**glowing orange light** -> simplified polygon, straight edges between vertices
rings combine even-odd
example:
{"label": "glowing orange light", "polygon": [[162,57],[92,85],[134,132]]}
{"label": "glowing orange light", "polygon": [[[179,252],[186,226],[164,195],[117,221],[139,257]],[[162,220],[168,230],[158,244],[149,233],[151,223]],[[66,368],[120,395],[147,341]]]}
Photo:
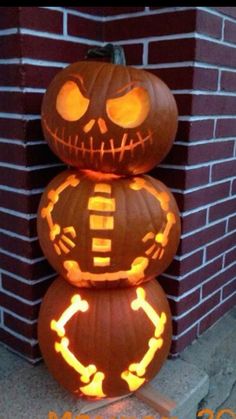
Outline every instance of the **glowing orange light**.
{"label": "glowing orange light", "polygon": [[154,332],[154,336],[149,339],[148,344],[148,349],[144,355],[140,362],[130,364],[128,369],[121,374],[121,378],[125,380],[129,387],[130,391],[133,391],[142,385],[145,380],[142,382],[137,379],[145,375],[147,367],[153,359],[157,350],[161,348],[163,344],[163,340],[161,336],[164,330],[164,326],[167,320],[166,315],[163,311],[160,317],[146,299],[146,295],[145,291],[142,287],[138,287],[136,291],[137,298],[131,302],[131,308],[135,311],[142,309],[153,324],[155,328]]}
{"label": "glowing orange light", "polygon": [[110,184],[102,183],[97,183],[94,188],[94,192],[101,192],[109,194],[111,194],[111,191],[112,189]]}
{"label": "glowing orange light", "polygon": [[139,126],[146,118],[149,112],[150,108],[150,103],[149,96],[147,92],[144,88],[140,87],[135,87],[124,95],[120,97],[107,100],[106,106],[106,110],[107,114],[112,121],[113,122],[118,125],[125,128],[133,128]]}
{"label": "glowing orange light", "polygon": [[95,121],[95,119],[91,119],[84,127],[83,130],[86,134],[87,133],[91,130],[94,125]]}
{"label": "glowing orange light", "polygon": [[112,243],[113,242],[109,239],[101,238],[93,238],[92,241],[92,251],[105,252],[111,251]]}
{"label": "glowing orange light", "polygon": [[103,267],[111,265],[110,264],[110,257],[95,257],[94,256],[93,261],[94,266],[99,266]]}
{"label": "glowing orange light", "polygon": [[142,378],[138,377],[130,372],[130,371],[127,370],[123,372],[122,371],[121,378],[127,382],[129,389],[131,392],[135,391],[145,382],[145,378]]}
{"label": "glowing orange light", "polygon": [[112,216],[94,215],[90,215],[89,219],[90,223],[90,229],[93,230],[113,230],[114,228],[114,217]]}
{"label": "glowing orange light", "polygon": [[85,98],[82,94],[78,86],[75,82],[71,81],[67,81],[62,87],[59,92],[56,101],[56,109],[60,116],[67,121],[76,121],[82,117],[88,109],[89,103],[89,99]]}
{"label": "glowing orange light", "polygon": [[[55,331],[60,339],[61,337],[61,342],[55,342],[55,351],[61,354],[66,363],[74,369],[80,376],[80,380],[84,383],[88,383],[86,386],[80,387],[80,391],[84,394],[90,396],[104,397],[106,396],[102,389],[102,385],[105,375],[101,372],[97,370],[96,366],[92,364],[85,366],[76,358],[69,348],[70,341],[65,335],[65,326],[70,319],[79,311],[84,312],[88,310],[89,308],[88,302],[86,300],[82,300],[80,294],[75,294],[71,299],[71,303],[69,307],[63,312],[58,321],[52,319],[50,326],[51,330]],[[94,377],[91,379],[92,375]]]}
{"label": "glowing orange light", "polygon": [[91,197],[90,196],[88,203],[88,208],[89,210],[104,211],[104,212],[109,211],[115,211],[116,207],[115,200],[114,198],[107,198],[100,196],[93,197],[95,196]]}
{"label": "glowing orange light", "polygon": [[103,281],[114,281],[122,279],[128,279],[131,283],[135,284],[144,277],[144,272],[147,267],[149,262],[147,257],[137,257],[133,262],[130,269],[126,271],[108,272],[99,273],[85,272],[81,271],[79,264],[75,261],[71,260],[66,260],[63,265],[67,272],[67,277],[71,283],[76,283],[84,280]]}
{"label": "glowing orange light", "polygon": [[80,387],[80,390],[84,395],[89,396],[95,396],[101,398],[106,396],[106,395],[103,391],[102,385],[105,378],[105,374],[101,372],[96,372],[93,379],[90,384],[86,385],[87,386]]}
{"label": "glowing orange light", "polygon": [[106,124],[104,120],[105,119],[100,118],[98,119],[98,123],[101,133],[103,134],[107,132],[108,131],[107,128]]}

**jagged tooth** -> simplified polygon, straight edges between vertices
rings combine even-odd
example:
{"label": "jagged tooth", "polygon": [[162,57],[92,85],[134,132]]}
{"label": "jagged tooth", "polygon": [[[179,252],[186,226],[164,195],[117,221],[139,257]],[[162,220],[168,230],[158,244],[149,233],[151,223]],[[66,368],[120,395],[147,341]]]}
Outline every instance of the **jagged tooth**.
{"label": "jagged tooth", "polygon": [[119,158],[119,162],[121,162],[123,158],[125,151],[125,147],[128,135],[129,134],[125,133],[122,138],[121,145],[121,150]]}

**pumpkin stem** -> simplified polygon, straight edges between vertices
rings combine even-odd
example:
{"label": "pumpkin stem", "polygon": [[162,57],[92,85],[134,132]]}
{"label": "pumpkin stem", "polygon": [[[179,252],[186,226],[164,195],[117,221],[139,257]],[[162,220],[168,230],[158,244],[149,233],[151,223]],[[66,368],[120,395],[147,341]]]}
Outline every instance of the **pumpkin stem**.
{"label": "pumpkin stem", "polygon": [[107,57],[110,57],[110,60],[113,64],[126,65],[126,60],[124,51],[123,47],[109,43],[102,47],[96,47],[89,49],[85,58]]}

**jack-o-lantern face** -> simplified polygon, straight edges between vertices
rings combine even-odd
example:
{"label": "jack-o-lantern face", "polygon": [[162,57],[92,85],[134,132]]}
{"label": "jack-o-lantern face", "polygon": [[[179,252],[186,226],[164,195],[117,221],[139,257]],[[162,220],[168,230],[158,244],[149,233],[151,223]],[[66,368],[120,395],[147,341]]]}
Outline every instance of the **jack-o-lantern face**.
{"label": "jack-o-lantern face", "polygon": [[148,72],[130,67],[98,62],[79,62],[69,66],[58,74],[51,83],[44,97],[42,109],[42,124],[45,137],[53,151],[66,163],[79,168],[111,173],[124,174],[137,174],[146,172],[160,162],[168,152],[172,144],[177,129],[177,110],[174,98],[167,86],[157,77]]}
{"label": "jack-o-lantern face", "polygon": [[88,172],[82,173],[75,170],[66,170],[53,179],[46,189],[42,197],[38,214],[38,233],[41,246],[48,260],[59,273],[72,284],[81,287],[97,286],[108,287],[135,285],[163,272],[171,261],[177,249],[180,235],[180,223],[177,206],[171,192],[160,182],[149,176],[143,176],[131,178],[119,178],[114,175],[105,175]]}
{"label": "jack-o-lantern face", "polygon": [[45,361],[50,371],[56,380],[68,390],[78,396],[96,397],[113,397],[123,395],[136,390],[147,381],[153,378],[160,369],[168,355],[172,334],[170,310],[164,292],[156,281],[152,280],[142,286],[123,289],[109,290],[91,290],[79,289],[66,283],[63,279],[59,278],[50,287],[41,306],[38,331],[40,347]]}

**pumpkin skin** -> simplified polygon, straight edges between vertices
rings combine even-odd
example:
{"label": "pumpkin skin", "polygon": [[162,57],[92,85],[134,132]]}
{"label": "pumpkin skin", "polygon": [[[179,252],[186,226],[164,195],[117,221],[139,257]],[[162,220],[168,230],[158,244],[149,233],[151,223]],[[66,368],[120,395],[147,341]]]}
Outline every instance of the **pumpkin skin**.
{"label": "pumpkin skin", "polygon": [[100,62],[85,62],[81,61],[70,65],[58,73],[49,86],[44,96],[42,107],[42,124],[44,135],[54,153],[67,164],[78,168],[125,175],[134,175],[146,172],[162,161],[170,149],[176,133],[177,125],[177,107],[173,96],[166,84],[157,77],[146,71],[129,67]]}
{"label": "pumpkin skin", "polygon": [[75,170],[66,170],[55,177],[48,185],[42,196],[38,212],[38,234],[41,247],[48,260],[57,272],[74,285],[81,287],[112,287],[136,285],[153,277],[163,272],[171,262],[178,246],[180,235],[180,222],[177,205],[173,196],[167,187],[159,181],[147,175],[132,178],[119,178],[115,176],[99,174],[94,172],[79,172]]}
{"label": "pumpkin skin", "polygon": [[[138,287],[122,288],[111,290],[79,289],[70,285],[59,277],[49,288],[43,300],[40,311],[38,327],[39,342],[42,354],[48,369],[57,381],[69,391],[78,396],[97,397],[114,397],[123,395],[135,390],[146,382],[153,378],[160,369],[168,355],[172,336],[171,315],[166,297],[162,289],[155,279]],[[92,364],[97,368],[93,370],[103,379],[97,384],[96,390],[86,387],[93,380],[94,374],[82,382],[81,376],[84,371],[76,370],[75,364],[77,359],[84,367]],[[148,350],[151,338],[157,346],[144,368],[128,369],[131,364],[140,362]],[[62,316],[72,308],[72,302],[77,298],[82,300],[86,307],[69,315],[67,321],[62,320]],[[152,318],[158,318],[155,325],[151,319],[151,315],[147,316],[147,308],[141,305],[143,301],[155,314]],[[129,384],[121,375],[125,376],[131,370],[135,380]],[[69,364],[67,356],[71,357],[72,353],[75,359]],[[67,348],[63,349],[63,339],[67,341]],[[136,300],[136,311],[130,304]]]}

